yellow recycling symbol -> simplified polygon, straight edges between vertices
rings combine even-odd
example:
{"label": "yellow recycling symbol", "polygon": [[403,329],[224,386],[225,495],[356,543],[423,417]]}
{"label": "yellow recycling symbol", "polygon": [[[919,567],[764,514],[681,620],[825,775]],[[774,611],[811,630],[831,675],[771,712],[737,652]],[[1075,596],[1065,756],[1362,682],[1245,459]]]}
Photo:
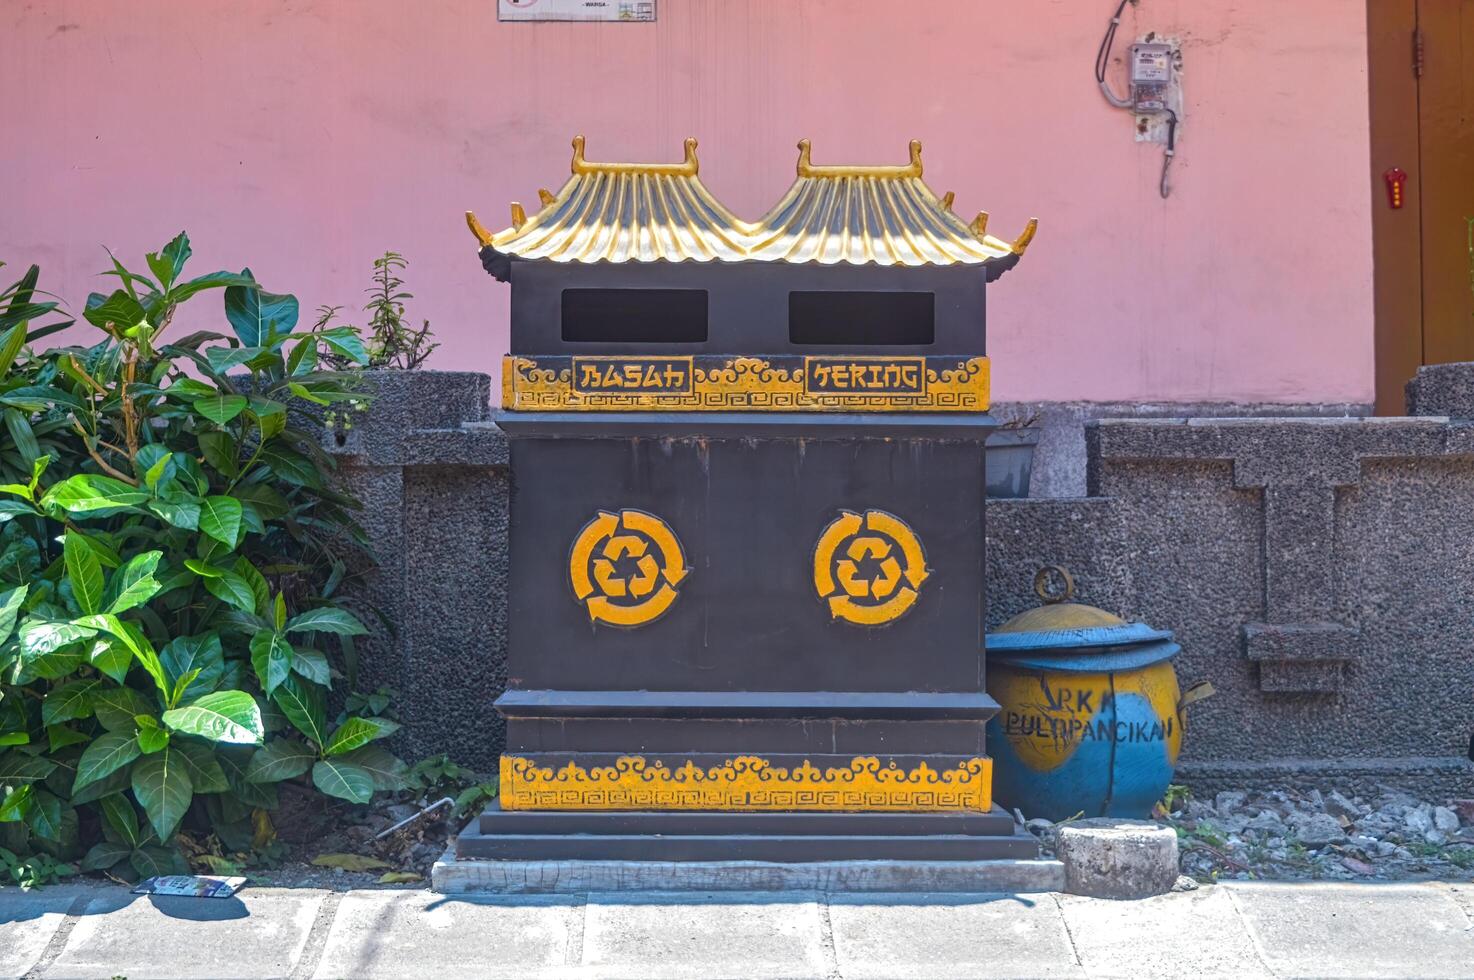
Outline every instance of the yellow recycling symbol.
{"label": "yellow recycling symbol", "polygon": [[833,618],[872,627],[888,624],[906,613],[915,604],[920,586],[929,575],[922,545],[912,529],[899,518],[882,510],[868,510],[864,515],[845,510],[823,530],[814,551],[814,582],[819,598],[827,601]]}
{"label": "yellow recycling symbol", "polygon": [[576,598],[584,605],[592,621],[633,628],[656,620],[668,610],[678,595],[676,588],[689,572],[681,545],[668,525],[654,514],[627,508],[617,513],[601,511],[581,529],[573,544],[569,561],[570,580]]}

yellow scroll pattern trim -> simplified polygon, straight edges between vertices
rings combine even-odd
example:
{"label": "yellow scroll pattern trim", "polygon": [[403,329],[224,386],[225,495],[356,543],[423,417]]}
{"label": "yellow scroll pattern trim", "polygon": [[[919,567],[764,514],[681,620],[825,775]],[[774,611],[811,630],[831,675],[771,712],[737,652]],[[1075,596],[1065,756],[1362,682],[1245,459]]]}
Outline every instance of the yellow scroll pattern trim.
{"label": "yellow scroll pattern trim", "polygon": [[688,391],[649,391],[593,392],[576,390],[569,358],[536,359],[507,354],[503,363],[502,408],[515,411],[730,411],[759,412],[985,412],[989,409],[990,387],[989,360],[985,357],[958,357],[949,368],[929,359],[923,370],[926,384],[920,393],[848,393],[814,392],[805,382],[804,358],[788,358],[783,364],[756,357],[735,357],[722,361],[695,360]]}
{"label": "yellow scroll pattern trim", "polygon": [[986,757],[970,758],[951,768],[939,770],[921,762],[909,769],[881,763],[877,757],[855,757],[847,766],[821,769],[806,762],[791,769],[778,767],[758,756],[741,756],[707,768],[688,761],[675,768],[637,756],[620,756],[613,765],[585,768],[571,761],[555,770],[528,758],[503,754],[500,765],[500,801],[507,810],[711,810],[734,811],[987,811],[991,809],[992,760]]}

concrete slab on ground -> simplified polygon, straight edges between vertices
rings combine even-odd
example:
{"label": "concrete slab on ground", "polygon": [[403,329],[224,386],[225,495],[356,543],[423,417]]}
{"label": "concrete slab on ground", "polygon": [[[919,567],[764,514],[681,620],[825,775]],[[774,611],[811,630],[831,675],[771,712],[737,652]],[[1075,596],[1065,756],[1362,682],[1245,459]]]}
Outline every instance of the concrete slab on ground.
{"label": "concrete slab on ground", "polygon": [[83,978],[106,977],[191,978],[208,977],[263,978],[288,976],[302,956],[319,907],[327,892],[307,889],[245,889],[229,900],[158,896],[135,896],[123,889],[107,892],[89,902],[76,922],[61,953],[44,973],[47,978]]}
{"label": "concrete slab on ground", "polygon": [[1054,859],[963,861],[827,861],[823,862],[713,861],[491,860],[455,858],[454,844],[432,868],[432,889],[443,894],[487,893],[496,894],[577,894],[595,891],[620,892],[812,892],[1047,892],[1064,888],[1064,866]]}
{"label": "concrete slab on ground", "polygon": [[361,891],[345,894],[332,923],[313,977],[399,980],[411,976],[455,976],[473,973],[479,977],[526,977],[562,967],[576,957],[584,912],[582,898],[526,896],[511,900],[485,896],[442,896],[423,891]]}
{"label": "concrete slab on ground", "polygon": [[1226,886],[1265,963],[1279,977],[1315,977],[1339,975],[1366,977],[1474,977],[1474,934],[1469,917],[1444,886],[1428,884],[1235,883]]}
{"label": "concrete slab on ground", "polygon": [[764,894],[590,894],[585,911],[581,963],[588,974],[602,978],[725,977],[824,977],[830,973],[819,896],[785,893]]}
{"label": "concrete slab on ground", "polygon": [[24,893],[14,889],[4,889],[0,894],[0,951],[0,978],[21,978],[38,963],[52,937],[64,922],[66,913],[73,900],[73,895],[69,891],[55,889],[38,892]]}
{"label": "concrete slab on ground", "polygon": [[1394,976],[1474,978],[1474,884],[1249,883],[1235,882],[1134,902],[1045,894],[603,893],[569,896],[441,896],[422,891],[247,888],[234,900],[145,898],[109,885],[64,886],[31,893],[0,887],[0,977],[296,977],[510,976],[520,979],[575,977],[823,978],[1001,976],[1121,977]]}
{"label": "concrete slab on ground", "polygon": [[1060,895],[1059,901],[1077,956],[1090,976],[1147,978],[1156,977],[1216,977],[1253,978],[1273,976],[1258,957],[1258,952],[1227,891],[1221,886],[1133,901],[1115,901]]}
{"label": "concrete slab on ground", "polygon": [[1052,894],[1001,895],[911,894],[830,896],[829,908],[838,973],[848,980],[867,978],[966,978],[989,976],[1074,977],[1086,976],[1074,955],[1061,912]]}

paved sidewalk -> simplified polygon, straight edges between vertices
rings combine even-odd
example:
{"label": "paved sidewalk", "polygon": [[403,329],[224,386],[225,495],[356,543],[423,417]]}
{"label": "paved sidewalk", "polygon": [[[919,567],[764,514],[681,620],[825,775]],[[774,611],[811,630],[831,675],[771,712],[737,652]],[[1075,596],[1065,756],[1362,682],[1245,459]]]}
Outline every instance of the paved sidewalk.
{"label": "paved sidewalk", "polygon": [[415,891],[248,888],[232,901],[135,897],[121,888],[75,885],[30,893],[0,888],[0,977],[326,977],[515,977],[736,978],[1261,976],[1474,977],[1474,883],[1389,885],[1233,883],[1137,902],[1114,902],[1050,894],[997,895],[601,894],[549,897],[450,897]]}

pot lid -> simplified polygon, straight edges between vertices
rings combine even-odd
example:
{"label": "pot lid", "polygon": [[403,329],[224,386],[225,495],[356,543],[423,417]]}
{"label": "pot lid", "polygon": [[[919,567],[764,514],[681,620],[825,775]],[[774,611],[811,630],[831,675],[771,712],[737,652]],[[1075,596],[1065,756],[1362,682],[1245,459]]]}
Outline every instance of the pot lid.
{"label": "pot lid", "polygon": [[1016,615],[995,632],[985,635],[985,647],[989,652],[1059,651],[1169,643],[1173,636],[1171,631],[1155,629],[1141,622],[1129,623],[1118,616],[1093,606],[1069,601],[1074,596],[1074,582],[1068,571],[1060,566],[1045,566],[1036,574],[1033,588],[1046,604]]}

